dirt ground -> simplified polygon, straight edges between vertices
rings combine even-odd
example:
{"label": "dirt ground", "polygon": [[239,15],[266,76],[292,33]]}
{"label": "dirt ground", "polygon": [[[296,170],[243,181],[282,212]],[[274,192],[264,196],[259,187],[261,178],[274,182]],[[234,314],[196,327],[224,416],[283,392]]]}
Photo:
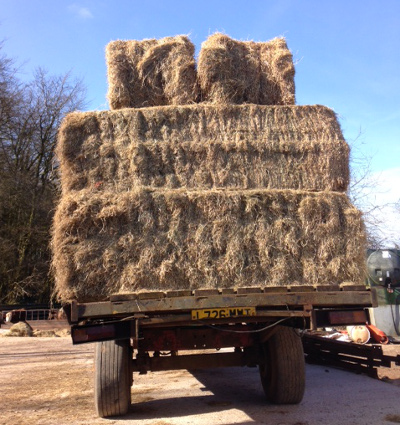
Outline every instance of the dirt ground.
{"label": "dirt ground", "polygon": [[[400,367],[384,368],[379,372],[382,380],[322,366],[307,365],[307,380],[305,397],[299,405],[289,406],[277,406],[265,402],[257,370],[252,368],[236,368],[216,369],[190,372],[182,370],[135,375],[132,390],[132,404],[129,414],[123,418],[103,419],[96,417],[93,404],[93,344],[73,346],[70,337],[48,338],[34,338],[14,337],[0,339],[0,423],[9,425],[24,424],[137,424],[145,425],[216,424],[264,424],[297,425],[330,424],[350,425],[387,424],[400,423]],[[392,355],[400,353],[400,345],[385,346],[385,351]]]}

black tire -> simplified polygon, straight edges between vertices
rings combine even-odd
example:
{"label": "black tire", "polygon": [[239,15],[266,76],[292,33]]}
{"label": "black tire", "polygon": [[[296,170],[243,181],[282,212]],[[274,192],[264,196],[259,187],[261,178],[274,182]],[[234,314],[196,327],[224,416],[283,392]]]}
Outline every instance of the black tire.
{"label": "black tire", "polygon": [[300,337],[294,329],[289,327],[280,326],[276,332],[262,347],[264,358],[264,364],[260,364],[259,368],[262,384],[267,400],[277,404],[296,404],[301,402],[303,398],[305,387],[305,362],[302,342]]}
{"label": "black tire", "polygon": [[120,416],[126,414],[129,410],[131,399],[130,394],[131,388],[131,361],[129,340],[96,342],[95,351],[95,405],[97,414],[101,417]]}

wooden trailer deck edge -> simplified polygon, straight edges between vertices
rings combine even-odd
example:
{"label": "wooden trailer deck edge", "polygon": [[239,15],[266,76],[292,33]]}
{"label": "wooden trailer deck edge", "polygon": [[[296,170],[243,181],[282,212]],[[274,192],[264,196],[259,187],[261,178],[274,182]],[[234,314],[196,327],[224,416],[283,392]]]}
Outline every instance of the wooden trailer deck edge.
{"label": "wooden trailer deck edge", "polygon": [[232,307],[255,307],[259,309],[274,308],[297,309],[306,307],[310,308],[349,307],[373,307],[377,306],[376,292],[365,287],[354,285],[348,288],[343,287],[339,290],[327,291],[308,287],[308,291],[304,288],[298,288],[293,287],[284,291],[280,288],[276,291],[272,292],[270,287],[265,291],[258,288],[243,288],[233,293],[229,290],[204,290],[142,293],[114,295],[107,301],[87,303],[79,303],[73,300],[70,305],[70,323],[76,323],[82,320],[111,317],[121,317],[139,314],[177,314],[197,309]]}

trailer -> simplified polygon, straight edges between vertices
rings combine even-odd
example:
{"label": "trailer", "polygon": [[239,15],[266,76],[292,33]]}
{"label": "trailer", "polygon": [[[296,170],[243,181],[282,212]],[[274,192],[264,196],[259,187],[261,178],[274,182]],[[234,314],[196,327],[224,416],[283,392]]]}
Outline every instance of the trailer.
{"label": "trailer", "polygon": [[155,371],[242,366],[259,368],[261,382],[267,401],[279,404],[296,404],[302,400],[305,387],[305,365],[302,338],[302,331],[319,327],[364,324],[369,321],[368,308],[376,305],[375,292],[362,285],[343,285],[328,286],[300,286],[223,289],[207,289],[159,292],[145,292],[113,295],[105,302],[81,303],[74,301],[64,306],[71,328],[72,339],[74,344],[95,342],[95,404],[98,415],[104,417],[123,415],[128,412],[131,401],[131,388],[134,373],[144,374]]}

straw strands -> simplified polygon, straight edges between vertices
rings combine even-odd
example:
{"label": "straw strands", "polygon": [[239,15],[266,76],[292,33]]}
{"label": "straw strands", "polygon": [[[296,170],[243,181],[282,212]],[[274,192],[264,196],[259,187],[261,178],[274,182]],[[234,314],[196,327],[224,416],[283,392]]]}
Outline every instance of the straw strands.
{"label": "straw strands", "polygon": [[332,285],[346,281],[358,284],[363,280],[365,235],[361,213],[352,206],[345,193],[349,183],[349,149],[333,111],[321,105],[295,106],[294,70],[292,57],[284,39],[278,38],[265,43],[239,42],[221,34],[214,34],[202,45],[196,73],[193,46],[186,36],[168,37],[160,40],[116,41],[106,46],[111,110],[68,114],[60,129],[57,150],[60,166],[62,194],[54,219],[52,247],[57,294],[62,301],[74,299],[84,302],[104,300],[114,293],[164,290],[301,285]]}
{"label": "straw strands", "polygon": [[124,41],[120,40],[110,42],[106,48],[106,57],[109,85],[108,98],[111,110],[124,108],[169,105],[181,105],[201,102],[223,104],[236,104],[249,103],[267,105],[295,105],[294,65],[292,55],[288,48],[284,38],[276,38],[267,42],[237,41],[223,34],[217,33],[210,36],[202,45],[199,55],[197,69],[194,57],[194,46],[186,36],[167,37],[159,40],[151,39],[139,41],[133,40]]}
{"label": "straw strands", "polygon": [[233,103],[237,104],[250,103],[268,105],[290,105],[295,103],[295,88],[294,79],[295,71],[292,56],[287,46],[284,38],[276,38],[267,42],[239,41],[233,39],[223,34],[217,33],[210,36],[202,45],[198,60],[198,78],[203,100],[214,103]]}
{"label": "straw strands", "polygon": [[329,284],[345,281],[359,282],[362,276],[363,251],[358,248],[364,244],[363,225],[359,211],[353,208],[344,194],[328,192],[315,193],[298,191],[249,190],[197,191],[136,189],[118,194],[105,191],[96,193],[86,190],[64,196],[56,213],[54,231],[54,257],[58,294],[63,299],[77,298],[82,301],[92,301],[104,299],[112,293],[129,291],[262,286]]}
{"label": "straw strands", "polygon": [[348,160],[349,150],[343,137],[335,115],[330,109],[322,106],[276,106],[272,107],[252,105],[226,106],[197,105],[193,106],[144,108],[110,112],[74,113],[68,116],[60,131],[58,150],[64,192],[86,188],[121,191],[140,186],[197,189],[224,188],[258,188],[343,191],[347,189],[349,178]]}
{"label": "straw strands", "polygon": [[111,109],[166,105],[173,105],[194,103],[197,96],[197,87],[194,56],[194,46],[186,36],[178,36],[174,37],[168,37],[158,40],[152,39],[140,41],[133,40],[125,41],[120,40],[109,43],[106,48],[106,58],[108,73],[108,81],[109,85],[108,98]]}

